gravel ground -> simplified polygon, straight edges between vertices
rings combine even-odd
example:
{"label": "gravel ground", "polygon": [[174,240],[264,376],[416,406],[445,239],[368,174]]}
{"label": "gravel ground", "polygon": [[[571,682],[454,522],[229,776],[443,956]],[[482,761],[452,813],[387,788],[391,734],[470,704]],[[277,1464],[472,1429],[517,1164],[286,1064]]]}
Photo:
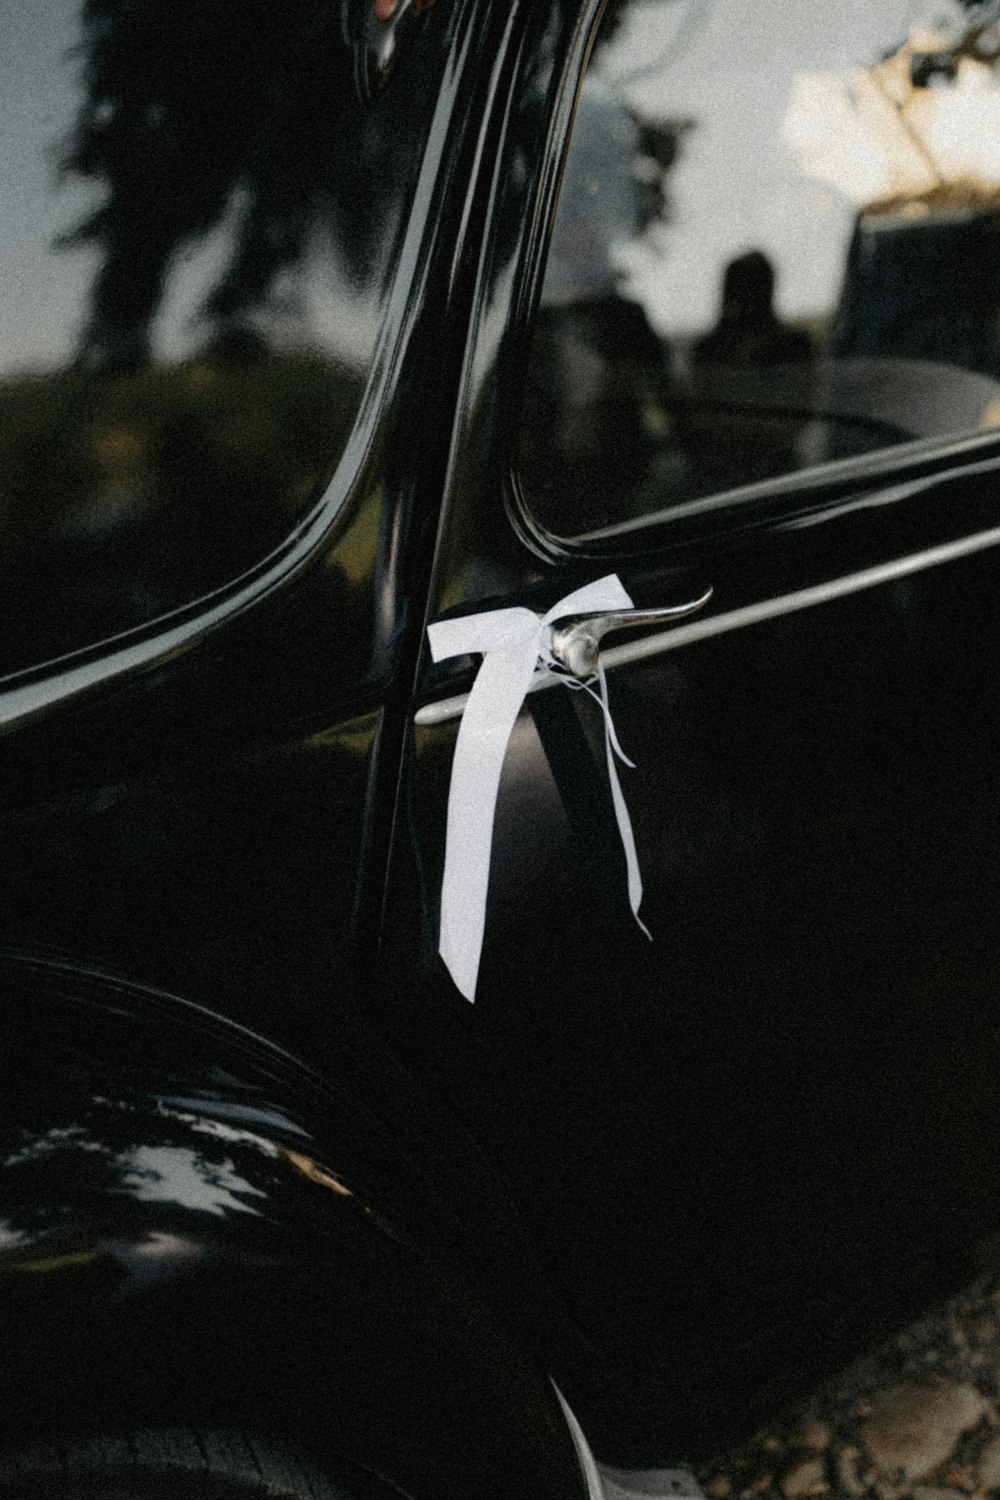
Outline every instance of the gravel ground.
{"label": "gravel ground", "polygon": [[803,1410],[759,1433],[752,1443],[698,1468],[698,1478],[710,1500],[809,1500],[809,1496],[840,1500],[960,1500],[1000,1493],[1000,1279],[971,1287],[823,1387]]}

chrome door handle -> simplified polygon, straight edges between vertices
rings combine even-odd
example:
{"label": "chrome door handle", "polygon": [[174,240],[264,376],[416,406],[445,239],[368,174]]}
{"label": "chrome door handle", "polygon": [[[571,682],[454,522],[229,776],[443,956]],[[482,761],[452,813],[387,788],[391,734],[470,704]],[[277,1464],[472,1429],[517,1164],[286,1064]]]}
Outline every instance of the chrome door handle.
{"label": "chrome door handle", "polygon": [[701,597],[680,605],[658,609],[635,609],[606,612],[595,612],[558,618],[550,623],[548,647],[553,657],[572,675],[582,681],[589,679],[597,670],[601,641],[606,634],[616,630],[664,624],[692,614],[704,607],[712,597],[713,591],[710,587]]}

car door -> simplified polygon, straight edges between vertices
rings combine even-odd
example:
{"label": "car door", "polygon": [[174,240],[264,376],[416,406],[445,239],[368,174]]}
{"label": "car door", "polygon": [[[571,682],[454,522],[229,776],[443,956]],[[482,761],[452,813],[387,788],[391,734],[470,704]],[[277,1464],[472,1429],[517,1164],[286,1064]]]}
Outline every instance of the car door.
{"label": "car door", "polygon": [[[815,11],[637,2],[610,7],[594,44],[594,6],[515,11],[525,39],[490,190],[491,238],[480,264],[476,312],[427,625],[497,620],[502,609],[554,615],[573,591],[615,574],[637,608],[675,607],[714,591],[699,613],[604,641],[610,717],[634,768],[619,767],[642,879],[641,930],[628,907],[626,859],[609,783],[601,707],[550,677],[518,710],[496,794],[482,950],[471,1004],[440,957],[442,893],[458,732],[486,673],[483,653],[422,655],[396,812],[383,937],[385,1029],[461,1118],[511,1185],[550,1279],[590,1341],[592,1360],[552,1363],[600,1451],[625,1461],[695,1449],[706,1433],[742,1426],[991,1256],[997,1233],[997,944],[1000,933],[1000,692],[997,681],[1000,455],[993,218],[999,200],[984,117],[969,116],[979,178],[943,139],[979,84],[992,109],[997,87],[990,28],[914,29],[906,11],[843,3]],[[554,235],[549,224],[573,109],[577,110]],[[576,85],[592,44],[591,75],[576,103]]]}

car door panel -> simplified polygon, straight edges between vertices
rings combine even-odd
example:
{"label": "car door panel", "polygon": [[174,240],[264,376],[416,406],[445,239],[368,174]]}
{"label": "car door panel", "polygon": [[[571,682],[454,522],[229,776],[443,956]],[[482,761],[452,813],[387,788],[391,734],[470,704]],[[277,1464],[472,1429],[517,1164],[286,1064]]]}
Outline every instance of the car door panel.
{"label": "car door panel", "polygon": [[[637,842],[650,944],[609,889],[615,851],[605,801],[584,831],[568,783],[607,795],[601,716],[593,703],[559,685],[530,698],[511,737],[497,804],[486,933],[475,1005],[459,997],[434,950],[449,777],[458,720],[416,723],[405,775],[385,938],[393,972],[388,1020],[397,1044],[435,1076],[510,1180],[551,1273],[606,1359],[664,1402],[659,1417],[632,1417],[637,1442],[703,1433],[860,1346],[928,1288],[952,1282],[1000,1228],[992,1170],[999,1143],[990,1100],[1000,1033],[993,1018],[1000,887],[997,802],[1000,707],[993,670],[1000,619],[996,590],[1000,511],[992,473],[923,486],[902,500],[885,484],[861,502],[702,546],[687,581],[716,587],[706,614],[633,650],[607,677],[615,729],[637,768],[621,772]],[[675,562],[620,570],[639,606],[679,599]],[[416,983],[392,959],[411,947],[424,955]],[[593,851],[604,843],[610,863],[595,882]]]}
{"label": "car door panel", "polygon": [[[524,70],[496,171],[491,228],[482,260],[427,620],[519,604],[542,613],[573,589],[616,570],[639,608],[673,604],[714,587],[711,606],[653,643],[636,640],[609,652],[610,711],[635,771],[621,769],[642,871],[648,943],[621,899],[621,863],[609,822],[599,710],[555,686],[522,711],[510,743],[497,803],[485,938],[474,1006],[459,996],[436,952],[448,793],[458,721],[479,659],[420,665],[400,782],[383,925],[384,1024],[393,1044],[463,1118],[509,1183],[548,1275],[595,1351],[584,1366],[554,1345],[551,1364],[600,1453],[623,1462],[654,1461],[753,1430],[778,1404],[992,1260],[998,1226],[993,1115],[996,870],[997,437],[989,432],[911,444],[707,497],[570,539],[536,522],[530,476],[517,458],[541,240],[588,33],[582,28],[552,49],[564,71]],[[615,480],[603,472],[605,510],[616,511]],[[546,135],[534,107],[549,98]]]}

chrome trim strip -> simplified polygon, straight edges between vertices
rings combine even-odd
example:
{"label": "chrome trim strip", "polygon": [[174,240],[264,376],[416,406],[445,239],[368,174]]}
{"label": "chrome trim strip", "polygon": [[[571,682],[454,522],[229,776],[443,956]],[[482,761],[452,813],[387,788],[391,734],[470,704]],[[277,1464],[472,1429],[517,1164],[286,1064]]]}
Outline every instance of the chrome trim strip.
{"label": "chrome trim strip", "polygon": [[[965,538],[783,595],[612,648],[600,655],[607,671],[709,638],[841,598],[1000,545],[1000,528],[994,528]],[[433,726],[460,716],[468,700],[468,694],[461,694],[423,706],[414,716],[417,727]],[[529,691],[541,691],[559,685],[559,678],[549,675],[534,683]]]}
{"label": "chrome trim strip", "polygon": [[579,1424],[555,1382],[550,1377],[550,1381],[563,1411],[580,1462],[581,1472],[587,1486],[587,1500],[609,1500],[595,1459]]}
{"label": "chrome trim strip", "polygon": [[[996,452],[998,430],[975,430],[945,438],[922,438],[845,459],[830,460],[768,480],[749,483],[678,504],[662,511],[643,514],[567,540],[575,549],[600,544],[605,555],[613,553],[615,544],[654,528],[660,533],[673,522],[701,516],[721,516],[719,535],[726,529],[725,517],[747,503],[775,498],[822,495],[832,484],[845,480],[883,479],[884,483],[873,494],[885,497],[884,503],[894,503],[909,487],[917,493],[950,480],[997,471],[998,463]],[[906,464],[936,460],[942,463],[970,456],[985,447],[992,456],[891,484],[891,474]],[[834,502],[831,513],[836,514],[839,507]],[[824,504],[819,514],[825,515],[828,507]]]}

